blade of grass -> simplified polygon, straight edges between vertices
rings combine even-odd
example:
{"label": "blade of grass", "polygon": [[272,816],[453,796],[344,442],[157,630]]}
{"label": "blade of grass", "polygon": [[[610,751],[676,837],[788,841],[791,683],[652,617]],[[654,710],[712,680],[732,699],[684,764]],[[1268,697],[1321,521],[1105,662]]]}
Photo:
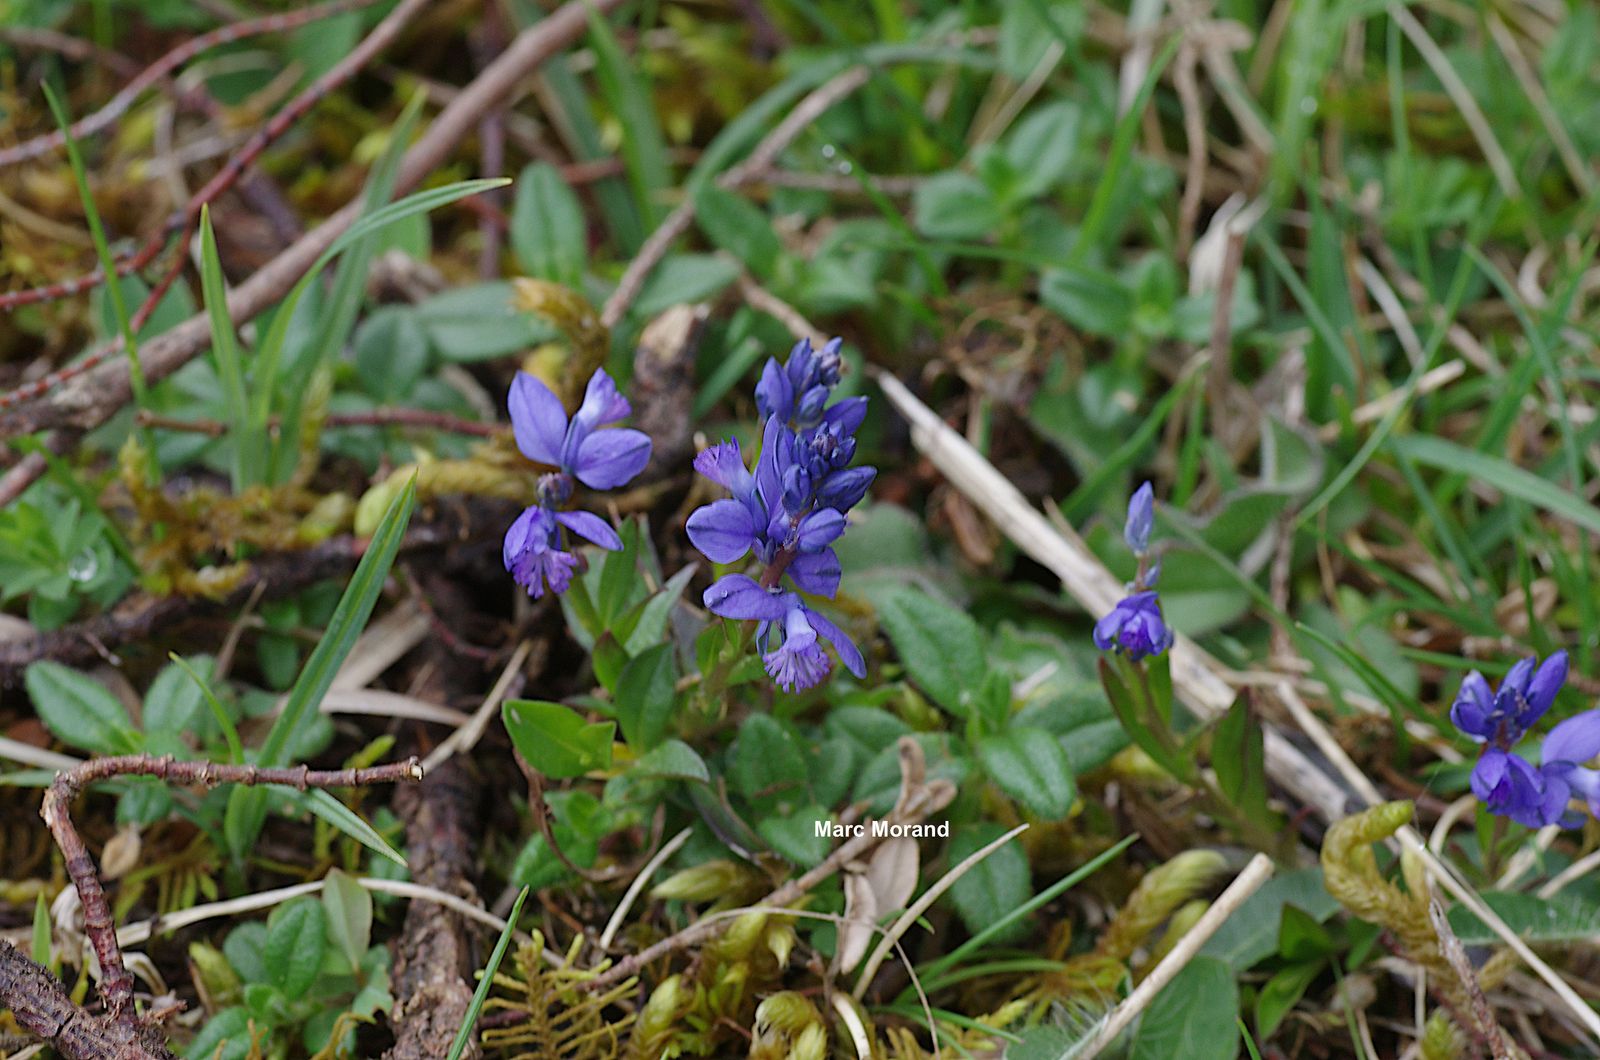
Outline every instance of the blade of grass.
{"label": "blade of grass", "polygon": [[65,107],[47,80],[40,85],[63,137],[70,165],[86,217],[101,270],[106,279],[105,288],[112,305],[129,363],[130,379],[137,408],[147,407],[148,387],[139,356],[138,347],[116,269],[116,263],[110,251],[101,217],[95,204],[86,171],[76,139],[71,132],[71,121]]}
{"label": "blade of grass", "polygon": [[638,211],[651,229],[659,222],[662,211],[661,197],[670,186],[671,174],[657,112],[649,92],[624,54],[611,28],[596,12],[590,11],[591,42],[596,58],[595,71],[603,97],[627,133],[621,144],[624,164]]}
{"label": "blade of grass", "polygon": [[1135,833],[1129,835],[1008,913],[1002,918],[966,940],[953,950],[918,970],[918,978],[925,980],[936,977],[978,949],[989,940],[1007,929],[1009,925],[1030,914],[1072,888],[1119,855],[1140,837]]}
{"label": "blade of grass", "polygon": [[520,892],[507,918],[507,922],[486,965],[457,1035],[445,1060],[458,1060],[466,1049],[497,972],[513,935],[523,905],[531,890],[525,885]]}
{"label": "blade of grass", "polygon": [[[285,766],[290,740],[300,732],[308,713],[321,702],[342,663],[365,626],[399,550],[415,501],[416,484],[414,476],[390,503],[319,642],[289,692],[282,713],[276,718],[259,752],[257,762],[266,766]],[[266,818],[266,791],[240,786],[231,793],[225,816],[225,834],[235,855],[249,849]]]}
{"label": "blade of grass", "polygon": [[1533,505],[1591,532],[1600,533],[1600,510],[1558,486],[1501,458],[1482,453],[1433,436],[1413,436],[1393,439],[1390,444],[1396,451],[1413,460],[1444,471],[1461,474]]}
{"label": "blade of grass", "polygon": [[1125,172],[1144,113],[1161,75],[1176,53],[1182,41],[1181,35],[1173,35],[1154,59],[1146,76],[1126,113],[1119,119],[1114,131],[1105,169],[1096,187],[1078,234],[1068,254],[1067,263],[1074,265],[1083,264],[1091,252],[1098,248],[1103,229],[1110,217],[1115,198],[1125,183]]}
{"label": "blade of grass", "polygon": [[[403,869],[407,868],[406,861],[370,824],[326,790],[314,789],[304,793],[300,801],[313,814],[375,853],[386,858]],[[279,787],[279,791],[301,796],[294,789]]]}
{"label": "blade of grass", "polygon": [[226,303],[227,293],[207,204],[202,206],[200,230],[202,293],[211,328],[213,354],[229,411],[230,431],[233,448],[231,464],[232,485],[235,494],[261,482],[261,460],[265,455],[266,438],[263,434],[258,440],[250,428],[243,367]]}
{"label": "blade of grass", "polygon": [[235,725],[223,706],[205,680],[189,663],[175,652],[169,652],[169,659],[182,668],[201,691],[203,698],[222,732],[229,749],[230,761],[236,764],[242,764],[245,759],[244,749]]}

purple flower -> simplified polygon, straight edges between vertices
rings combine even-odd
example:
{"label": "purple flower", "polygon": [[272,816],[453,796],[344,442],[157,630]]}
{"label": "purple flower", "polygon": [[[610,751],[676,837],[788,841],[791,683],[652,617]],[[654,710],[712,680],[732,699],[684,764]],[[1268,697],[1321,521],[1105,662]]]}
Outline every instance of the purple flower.
{"label": "purple flower", "polygon": [[803,339],[794,346],[786,363],[780,366],[775,358],[769,358],[756,389],[758,411],[763,419],[775,419],[788,424],[792,419],[798,427],[814,425],[820,417],[832,389],[839,381],[842,368],[841,339],[835,337],[818,350],[814,350],[809,339]]}
{"label": "purple flower", "polygon": [[1473,671],[1464,679],[1450,713],[1451,719],[1457,728],[1478,743],[1491,743],[1502,750],[1510,750],[1549,708],[1566,679],[1568,664],[1566,651],[1557,651],[1539,665],[1536,657],[1523,658],[1510,669],[1497,691],[1492,693],[1487,681],[1479,672]]}
{"label": "purple flower", "polygon": [[727,575],[706,591],[705,606],[725,618],[758,620],[757,638],[768,672],[781,687],[793,691],[816,686],[832,668],[819,640],[828,640],[849,669],[859,676],[866,672],[860,652],[836,626],[805,606],[798,594],[785,588],[784,578],[799,591],[832,598],[840,583],[840,565],[832,545],[847,528],[846,512],[863,499],[876,474],[872,467],[848,467],[857,449],[855,434],[866,416],[866,398],[851,398],[828,404],[841,373],[840,340],[834,339],[817,351],[804,339],[794,347],[785,365],[769,358],[755,392],[763,420],[761,452],[753,468],[748,467],[737,441],[712,446],[696,456],[695,470],[732,494],[696,509],[685,526],[693,544],[714,563],[735,563],[749,556],[763,567],[760,584],[743,574]]}
{"label": "purple flower", "polygon": [[619,550],[623,543],[609,524],[592,512],[560,510],[573,496],[575,479],[594,489],[611,489],[629,482],[648,462],[652,444],[646,435],[633,429],[601,429],[629,415],[631,408],[604,370],[597,370],[589,381],[582,404],[570,421],[559,399],[541,380],[520,371],[514,379],[508,399],[517,446],[529,459],[558,469],[540,478],[536,503],[523,511],[507,531],[503,545],[503,563],[516,582],[537,599],[547,589],[556,595],[566,590],[578,565],[578,558],[563,546],[563,529],[607,550]]}
{"label": "purple flower", "polygon": [[1584,799],[1592,815],[1600,816],[1600,771],[1584,765],[1600,754],[1600,708],[1572,717],[1556,725],[1545,738],[1541,749],[1541,766],[1536,769],[1517,753],[1498,746],[1487,746],[1472,770],[1470,787],[1491,812],[1508,817],[1532,828],[1558,823],[1571,828],[1582,819],[1567,808],[1574,797]]}
{"label": "purple flower", "polygon": [[614,489],[633,479],[647,464],[652,449],[649,437],[634,429],[600,429],[629,415],[632,409],[603,368],[590,378],[581,407],[569,420],[559,399],[544,383],[526,372],[517,373],[508,398],[516,443],[524,455],[535,462],[553,466],[594,490]]}
{"label": "purple flower", "polygon": [[1119,601],[1112,611],[1097,622],[1093,632],[1094,642],[1099,649],[1119,651],[1135,662],[1151,655],[1159,655],[1173,645],[1174,635],[1164,622],[1157,594],[1153,589],[1134,593]]}
{"label": "purple flower", "polygon": [[832,666],[818,639],[828,640],[843,663],[857,678],[865,676],[865,662],[858,648],[840,628],[816,611],[808,608],[796,593],[765,588],[744,574],[729,574],[718,580],[704,593],[704,604],[715,614],[735,620],[753,619],[759,621],[756,637],[767,673],[786,691],[794,692],[813,688],[827,678]]}
{"label": "purple flower", "polygon": [[1130,498],[1124,532],[1124,539],[1133,554],[1142,556],[1148,551],[1150,535],[1153,527],[1153,489],[1151,483],[1147,481]]}
{"label": "purple flower", "polygon": [[1492,813],[1510,818],[1529,827],[1536,828],[1559,820],[1563,815],[1568,798],[1566,783],[1551,784],[1549,777],[1515,753],[1492,747],[1485,750],[1472,771],[1470,781],[1473,792]]}

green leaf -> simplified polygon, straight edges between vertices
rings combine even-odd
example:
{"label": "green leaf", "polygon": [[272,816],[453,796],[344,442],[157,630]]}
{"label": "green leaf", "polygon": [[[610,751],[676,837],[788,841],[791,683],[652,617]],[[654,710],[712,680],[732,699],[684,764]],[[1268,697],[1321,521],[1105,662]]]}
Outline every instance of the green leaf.
{"label": "green leaf", "polygon": [[1065,819],[1076,797],[1075,781],[1067,755],[1056,738],[1043,730],[1026,727],[1016,727],[998,735],[987,737],[977,744],[977,754],[991,780],[1035,815],[1045,820]]}
{"label": "green leaf", "polygon": [[1316,918],[1292,904],[1284,904],[1279,928],[1278,945],[1278,955],[1288,961],[1314,960],[1328,956],[1337,950],[1337,944],[1333,936]]}
{"label": "green leaf", "polygon": [[1268,881],[1227,919],[1202,949],[1201,954],[1224,960],[1235,973],[1241,973],[1277,951],[1281,911],[1290,903],[1319,921],[1325,921],[1339,909],[1338,903],[1325,889],[1320,868],[1307,868],[1283,873]]}
{"label": "green leaf", "polygon": [[303,997],[317,976],[326,948],[326,916],[321,902],[303,896],[279,906],[270,917],[262,957],[269,981],[291,1000]]}
{"label": "green leaf", "polygon": [[338,946],[353,970],[359,968],[370,943],[373,907],[372,895],[352,877],[337,868],[329,869],[325,878],[321,898],[326,916],[328,933]]}
{"label": "green leaf", "polygon": [[1005,222],[1005,215],[988,186],[976,176],[961,171],[949,171],[929,177],[918,185],[913,198],[913,223],[920,234],[939,239],[978,239],[991,234]]}
{"label": "green leaf", "polygon": [[203,681],[209,679],[215,661],[210,655],[200,655],[185,665],[170,661],[151,683],[144,697],[142,709],[142,723],[146,734],[162,733],[178,736],[188,732],[198,721],[205,696]]}
{"label": "green leaf", "polygon": [[752,714],[740,729],[729,769],[729,776],[735,788],[748,799],[778,797],[797,804],[801,799],[808,773],[804,751],[798,741],[781,722],[766,714]]}
{"label": "green leaf", "polygon": [[[1005,142],[1005,156],[1018,178],[1013,194],[1020,198],[1030,198],[1045,193],[1064,179],[1078,145],[1082,111],[1076,102],[1061,100],[1036,109],[1018,123]],[[1028,4],[1015,5],[1026,8]]]}
{"label": "green leaf", "polygon": [[475,362],[499,357],[549,341],[559,334],[555,326],[543,318],[513,309],[511,284],[495,281],[450,288],[416,305],[415,314],[441,358],[453,362]]}
{"label": "green leaf", "polygon": [[35,963],[48,968],[52,963],[51,957],[53,932],[50,914],[43,890],[37,894],[33,919],[32,944],[32,959]]}
{"label": "green leaf", "polygon": [[409,397],[428,367],[430,348],[427,334],[420,322],[418,313],[409,306],[384,306],[369,314],[357,329],[353,340],[356,372],[366,393],[379,402],[399,402]]}
{"label": "green leaf", "polygon": [[[1014,910],[1028,901],[1031,891],[1028,858],[1021,845],[1014,841],[1003,845],[979,862],[950,887],[949,896],[969,931],[979,933],[1009,918]],[[999,824],[985,822],[962,829],[951,841],[947,854],[949,865],[954,866],[979,849],[1004,835],[1007,830]],[[1013,919],[1008,927],[989,936],[999,941],[1010,941],[1025,932],[1024,921]]]}
{"label": "green leaf", "polygon": [[1302,997],[1324,966],[1320,960],[1286,966],[1279,970],[1261,987],[1254,1004],[1254,1019],[1257,1037],[1266,1040],[1276,1032],[1284,1017]]}
{"label": "green leaf", "polygon": [[631,314],[641,318],[649,318],[673,306],[706,300],[721,291],[737,278],[740,268],[737,263],[721,256],[697,254],[680,254],[667,258],[651,275],[642,288]]}
{"label": "green leaf", "polygon": [[217,1012],[203,1027],[185,1049],[183,1055],[194,1060],[245,1060],[252,1053],[250,1016],[243,1006],[232,1006]]}
{"label": "green leaf", "polygon": [[287,788],[274,786],[276,790],[299,797],[305,809],[375,853],[403,868],[407,867],[404,857],[397,851],[368,823],[358,814],[325,790],[315,789],[302,793]]}
{"label": "green leaf", "polygon": [[1211,761],[1222,795],[1250,819],[1264,824],[1270,820],[1268,805],[1264,756],[1264,738],[1260,725],[1252,715],[1247,697],[1241,695],[1217,725],[1213,738]]}
{"label": "green leaf", "polygon": [[1196,957],[1159,993],[1142,1019],[1132,1049],[1131,1060],[1166,1060],[1180,1056],[1188,1060],[1234,1060],[1239,1050],[1240,1036],[1236,1020],[1239,1004],[1238,989],[1227,963],[1214,958]]}
{"label": "green leaf", "polygon": [[[413,476],[390,503],[357,568],[338,603],[324,633],[288,694],[282,714],[276,719],[260,749],[258,764],[269,767],[283,766],[291,740],[298,736],[310,712],[320,703],[371,614],[400,547],[415,501],[416,484]],[[224,832],[234,856],[241,856],[252,847],[266,816],[265,792],[240,786],[230,794],[224,824]]]}
{"label": "green leaf", "polygon": [[25,686],[39,718],[52,734],[69,745],[99,754],[112,755],[136,753],[141,748],[142,740],[126,711],[112,693],[90,678],[52,661],[39,661],[28,666],[24,675]]}
{"label": "green leaf", "polygon": [[670,738],[636,761],[630,770],[630,774],[698,781],[709,785],[711,777],[705,763],[698,753],[682,741]]}
{"label": "green leaf", "polygon": [[985,640],[982,630],[967,614],[919,590],[901,589],[887,596],[882,602],[880,618],[911,678],[939,705],[959,716],[966,716],[989,670],[984,651]]}
{"label": "green leaf", "polygon": [[[629,519],[623,527],[620,535],[623,545],[621,549],[607,552],[602,565],[599,589],[596,598],[596,608],[603,628],[610,629],[615,621],[629,605],[632,593],[638,584],[637,567],[639,532],[638,520]],[[619,639],[626,640],[625,634],[618,632]]]}
{"label": "green leaf", "polygon": [[708,182],[695,193],[696,218],[701,228],[715,245],[742,261],[752,274],[764,280],[772,278],[783,255],[783,248],[766,214],[742,196]]}
{"label": "green leaf", "polygon": [[610,765],[616,726],[613,722],[588,723],[575,711],[559,703],[545,701],[509,700],[502,705],[502,719],[518,751],[532,768],[551,779],[573,778]]}
{"label": "green leaf", "polygon": [[510,225],[510,240],[516,256],[524,271],[532,276],[572,286],[579,284],[587,257],[586,221],[581,203],[555,167],[547,163],[534,163],[526,166],[518,178]]}
{"label": "green leaf", "polygon": [[[1565,891],[1547,899],[1524,893],[1487,891],[1480,894],[1484,901],[1518,936],[1531,943],[1575,941],[1600,935],[1600,903],[1571,891]],[[1499,937],[1469,909],[1458,905],[1449,911],[1448,918],[1452,928],[1465,945],[1485,945],[1497,942]]]}
{"label": "green leaf", "polygon": [[618,679],[616,700],[617,716],[627,743],[637,752],[648,751],[659,743],[667,733],[673,719],[676,697],[676,665],[671,644],[660,644],[647,649],[629,660]]}
{"label": "green leaf", "polygon": [[825,807],[812,804],[803,806],[784,816],[766,816],[757,824],[757,831],[771,846],[774,851],[797,867],[810,868],[821,862],[832,848],[832,839],[826,834],[818,835],[816,822],[829,820],[830,815]]}
{"label": "green leaf", "polygon": [[1081,268],[1056,268],[1045,271],[1040,281],[1039,296],[1044,305],[1069,323],[1091,334],[1107,337],[1125,335],[1131,328],[1136,305],[1132,293],[1122,281],[1116,277]]}

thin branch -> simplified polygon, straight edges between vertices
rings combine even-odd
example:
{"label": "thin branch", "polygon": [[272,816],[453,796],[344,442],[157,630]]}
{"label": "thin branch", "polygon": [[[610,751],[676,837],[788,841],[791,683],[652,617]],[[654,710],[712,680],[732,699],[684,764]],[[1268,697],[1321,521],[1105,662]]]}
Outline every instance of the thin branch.
{"label": "thin branch", "polygon": [[[572,1],[517,36],[511,46],[452,100],[404,156],[396,182],[396,194],[404,194],[445,161],[462,139],[475,130],[478,118],[513,94],[532,69],[586,33],[591,12],[606,12],[621,0]],[[71,378],[39,400],[8,410],[0,409],[0,437],[9,437],[72,424],[89,430],[109,420],[131,397],[127,366],[121,359],[105,361],[104,351],[96,351],[102,363],[89,372]],[[359,216],[363,203],[354,200],[233,289],[228,296],[229,316],[236,325],[255,317],[282,298],[312,264]],[[206,313],[198,313],[141,348],[143,367],[152,385],[176,371],[210,346],[210,325]]]}
{"label": "thin branch", "polygon": [[[225,165],[133,255],[117,265],[117,274],[124,277],[150,264],[167,244],[170,233],[180,232],[176,242],[181,252],[199,221],[202,208],[233,185],[264,151],[337,86],[350,78],[397,37],[401,30],[430,0],[401,0],[384,19],[343,58],[284,106],[235,153]],[[99,268],[81,276],[45,286],[0,295],[0,309],[7,309],[79,294],[105,281],[104,271]],[[170,286],[181,266],[173,266],[151,292],[153,296]],[[155,307],[148,298],[134,317],[142,324]],[[58,372],[34,385],[60,384],[62,373]],[[14,402],[16,396],[0,399],[0,406]],[[79,373],[93,366],[78,365]]]}
{"label": "thin branch", "polygon": [[0,1009],[9,1009],[19,1026],[49,1043],[66,1060],[173,1060],[173,1055],[152,1031],[123,1025],[103,1015],[91,1014],[72,1002],[59,981],[47,970],[26,957],[8,942],[0,939]]}
{"label": "thin branch", "polygon": [[[253,36],[288,31],[319,20],[368,6],[375,0],[334,0],[323,5],[234,23],[195,37],[172,49],[135,76],[101,108],[71,125],[71,136],[81,140],[110,127],[144,91],[168,78],[171,73],[205,51]],[[58,130],[0,150],[0,167],[43,156],[63,146],[66,137]]]}
{"label": "thin branch", "polygon": [[[846,70],[811,92],[754,148],[748,157],[722,174],[717,180],[718,186],[728,189],[740,187],[770,169],[779,155],[824,112],[865,84],[871,74],[867,67],[857,66]],[[614,327],[643,288],[645,281],[676,239],[687,231],[694,219],[695,205],[692,198],[686,198],[670,213],[647,239],[625,271],[616,288],[602,308],[601,321],[607,327]]]}
{"label": "thin branch", "polygon": [[1257,853],[1230,885],[1130,995],[1116,1007],[1094,1036],[1075,1056],[1082,1060],[1090,1060],[1114,1042],[1117,1037],[1155,998],[1160,992],[1189,962],[1220,927],[1273,873],[1273,862],[1265,854]]}
{"label": "thin branch", "polygon": [[84,914],[85,929],[101,969],[100,996],[113,1019],[128,1025],[137,1020],[132,1003],[133,982],[125,966],[108,902],[92,858],[70,819],[70,805],[86,785],[116,776],[149,776],[168,782],[212,787],[223,783],[288,785],[302,791],[315,787],[353,787],[423,778],[420,762],[414,757],[405,762],[357,770],[315,771],[304,765],[290,768],[262,768],[257,766],[174,760],[171,756],[132,755],[95,758],[57,776],[45,794],[40,812],[64,857],[66,871],[75,885]]}

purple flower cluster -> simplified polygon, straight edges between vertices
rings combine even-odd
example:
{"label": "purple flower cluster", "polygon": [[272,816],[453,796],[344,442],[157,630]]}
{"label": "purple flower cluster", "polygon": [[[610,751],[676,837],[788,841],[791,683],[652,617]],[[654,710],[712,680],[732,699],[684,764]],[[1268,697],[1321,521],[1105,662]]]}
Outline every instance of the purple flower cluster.
{"label": "purple flower cluster", "polygon": [[651,455],[651,440],[638,430],[609,427],[629,415],[632,409],[605,370],[597,370],[589,381],[582,404],[570,421],[559,398],[540,379],[521,371],[513,381],[508,400],[516,444],[526,458],[557,469],[539,478],[536,503],[524,510],[507,531],[503,547],[503,562],[516,581],[537,599],[547,589],[556,595],[566,590],[577,567],[577,556],[563,548],[563,529],[608,550],[619,550],[623,544],[614,529],[592,512],[561,510],[573,495],[577,481],[594,490],[614,489],[627,483],[643,469]]}
{"label": "purple flower cluster", "polygon": [[1153,525],[1153,488],[1147,481],[1130,498],[1124,532],[1124,540],[1138,559],[1138,571],[1128,594],[1094,626],[1093,640],[1099,649],[1117,651],[1136,662],[1148,656],[1161,654],[1173,644],[1174,634],[1164,621],[1157,591],[1153,588],[1159,575],[1159,563],[1151,565],[1149,540]]}
{"label": "purple flower cluster", "polygon": [[1543,740],[1538,767],[1512,750],[1548,710],[1566,679],[1568,668],[1566,652],[1558,651],[1540,664],[1536,658],[1528,657],[1515,664],[1495,691],[1476,670],[1465,679],[1450,712],[1452,723],[1472,740],[1486,745],[1470,776],[1471,791],[1494,813],[1534,828],[1552,824],[1574,825],[1581,819],[1568,808],[1574,797],[1584,799],[1592,813],[1600,817],[1600,772],[1584,765],[1600,753],[1600,708],[1559,722]]}
{"label": "purple flower cluster", "polygon": [[751,555],[761,566],[759,580],[742,573],[725,574],[704,593],[705,606],[724,618],[759,621],[756,638],[768,673],[786,691],[804,690],[822,683],[832,667],[819,641],[828,640],[846,667],[859,678],[866,673],[862,654],[840,628],[805,603],[798,591],[831,599],[840,582],[840,564],[831,546],[846,528],[845,512],[862,500],[876,473],[871,467],[848,467],[856,449],[855,433],[866,415],[866,398],[849,398],[828,404],[841,373],[840,340],[835,338],[818,350],[804,339],[793,348],[785,365],[769,358],[755,393],[763,420],[762,447],[753,471],[747,468],[737,441],[727,441],[702,451],[693,462],[697,471],[733,494],[697,509],[686,523],[691,542],[714,563],[733,563]]}

